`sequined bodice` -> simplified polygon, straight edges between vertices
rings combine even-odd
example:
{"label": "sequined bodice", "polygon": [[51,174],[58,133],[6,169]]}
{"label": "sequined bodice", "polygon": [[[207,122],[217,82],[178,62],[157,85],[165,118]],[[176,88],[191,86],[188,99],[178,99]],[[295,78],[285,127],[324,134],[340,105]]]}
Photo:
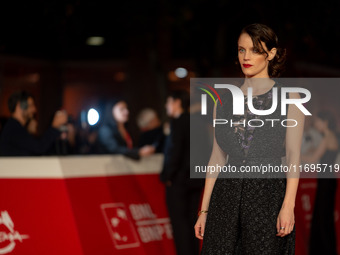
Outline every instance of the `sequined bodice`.
{"label": "sequined bodice", "polygon": [[[256,158],[261,159],[274,157],[279,158],[285,155],[285,143],[286,127],[282,125],[287,117],[286,115],[281,115],[281,84],[277,83],[273,86],[277,89],[277,107],[274,112],[267,115],[257,115],[252,113],[248,107],[247,96],[245,96],[244,101],[245,106],[244,111],[244,115],[233,115],[233,95],[229,92],[225,93],[221,98],[224,106],[217,104],[216,119],[220,119],[228,121],[228,123],[224,125],[216,125],[215,130],[215,135],[217,143],[224,152],[230,156],[236,158]],[[253,96],[253,107],[258,110],[267,110],[271,108],[273,104],[274,91],[272,89],[261,95]],[[287,105],[286,110],[287,112],[288,106]]]}
{"label": "sequined bodice", "polygon": [[[253,136],[255,128],[254,126],[238,124],[234,124],[234,133],[236,134],[237,138],[238,141],[244,154],[244,156],[247,156],[249,148],[254,136]],[[271,103],[272,93],[272,91],[268,91],[267,93],[259,95],[253,96],[253,104],[254,108],[260,110],[267,109],[269,104]],[[243,123],[243,122],[247,123],[249,119],[257,119],[258,117],[248,109],[248,97],[249,96],[245,95],[245,114],[243,115],[235,115],[234,119],[236,123]]]}

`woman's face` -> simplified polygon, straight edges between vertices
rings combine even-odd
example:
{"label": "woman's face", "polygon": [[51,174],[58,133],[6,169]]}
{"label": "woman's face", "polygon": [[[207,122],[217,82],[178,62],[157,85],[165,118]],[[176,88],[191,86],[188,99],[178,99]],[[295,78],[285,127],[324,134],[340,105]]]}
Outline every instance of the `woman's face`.
{"label": "woman's face", "polygon": [[114,106],[112,110],[113,118],[119,123],[124,123],[128,121],[129,113],[129,109],[128,111],[127,104],[123,101],[121,101],[114,105]]}
{"label": "woman's face", "polygon": [[265,53],[262,54],[258,53],[254,47],[251,37],[246,33],[242,33],[239,38],[238,43],[238,59],[241,66],[242,71],[247,78],[255,77],[260,78],[265,78],[269,77],[268,72],[268,67],[269,61],[275,57],[276,49],[275,47],[270,51],[267,50],[265,43],[261,42],[264,49],[268,54],[268,58]]}
{"label": "woman's face", "polygon": [[175,99],[172,97],[168,97],[165,105],[166,111],[168,116],[170,117],[174,117],[174,116],[179,109],[180,109],[181,105],[181,101],[179,99]]}

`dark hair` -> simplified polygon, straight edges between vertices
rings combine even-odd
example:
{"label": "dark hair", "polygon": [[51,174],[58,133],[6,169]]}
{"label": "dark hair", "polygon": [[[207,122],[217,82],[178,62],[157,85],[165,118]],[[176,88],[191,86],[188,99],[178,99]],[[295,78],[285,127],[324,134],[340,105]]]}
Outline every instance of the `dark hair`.
{"label": "dark hair", "polygon": [[274,31],[269,27],[263,24],[254,23],[247,26],[242,29],[240,35],[244,33],[248,34],[251,38],[255,49],[261,54],[266,54],[268,58],[268,54],[262,46],[261,42],[264,42],[269,52],[272,48],[276,48],[277,50],[275,57],[269,61],[268,69],[268,73],[270,77],[279,77],[285,69],[286,53],[286,49],[279,47],[278,38]]}
{"label": "dark hair", "polygon": [[336,121],[334,117],[330,112],[326,111],[321,111],[317,113],[317,117],[324,121],[327,121],[328,123],[328,128],[333,131],[335,132],[337,128]]}
{"label": "dark hair", "polygon": [[10,113],[14,113],[16,108],[16,106],[19,102],[20,104],[20,108],[24,110],[27,109],[28,105],[27,103],[28,99],[29,98],[33,98],[33,96],[27,92],[25,91],[17,91],[10,96],[8,100],[8,106]]}
{"label": "dark hair", "polygon": [[117,98],[110,100],[105,104],[104,113],[102,124],[104,125],[108,125],[112,127],[116,126],[117,124],[116,120],[114,119],[112,111],[114,106],[118,103],[121,102],[125,102],[127,101],[122,98]]}
{"label": "dark hair", "polygon": [[181,106],[184,111],[188,111],[190,104],[190,100],[189,93],[185,90],[174,90],[169,93],[168,97],[170,97],[174,99],[179,99],[181,102]]}

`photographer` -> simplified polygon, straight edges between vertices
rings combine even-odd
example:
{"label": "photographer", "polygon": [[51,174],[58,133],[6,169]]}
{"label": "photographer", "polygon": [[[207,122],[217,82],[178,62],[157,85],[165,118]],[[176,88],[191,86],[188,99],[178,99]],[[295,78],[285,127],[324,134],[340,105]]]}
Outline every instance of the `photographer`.
{"label": "photographer", "polygon": [[52,121],[52,125],[44,134],[40,139],[38,139],[27,131],[26,126],[33,117],[36,112],[36,109],[33,97],[25,91],[20,91],[11,95],[8,101],[8,106],[11,113],[11,117],[7,122],[3,128],[0,140],[0,154],[3,156],[26,156],[43,155],[48,151],[60,135],[60,131],[58,129],[68,121],[67,113],[63,111],[57,111]]}

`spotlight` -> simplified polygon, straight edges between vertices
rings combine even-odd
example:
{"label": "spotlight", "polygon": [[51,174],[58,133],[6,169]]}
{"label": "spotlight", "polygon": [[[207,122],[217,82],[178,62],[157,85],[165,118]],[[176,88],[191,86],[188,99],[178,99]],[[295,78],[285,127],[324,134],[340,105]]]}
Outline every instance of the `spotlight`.
{"label": "spotlight", "polygon": [[187,69],[180,67],[178,68],[176,68],[175,71],[175,75],[179,78],[185,78],[188,74],[188,73]]}
{"label": "spotlight", "polygon": [[105,38],[103,37],[89,37],[88,39],[87,37],[86,43],[87,45],[94,46],[99,46],[104,44],[105,40]]}
{"label": "spotlight", "polygon": [[97,124],[99,120],[99,115],[98,111],[93,108],[92,108],[88,111],[87,116],[87,120],[88,124],[92,126]]}

